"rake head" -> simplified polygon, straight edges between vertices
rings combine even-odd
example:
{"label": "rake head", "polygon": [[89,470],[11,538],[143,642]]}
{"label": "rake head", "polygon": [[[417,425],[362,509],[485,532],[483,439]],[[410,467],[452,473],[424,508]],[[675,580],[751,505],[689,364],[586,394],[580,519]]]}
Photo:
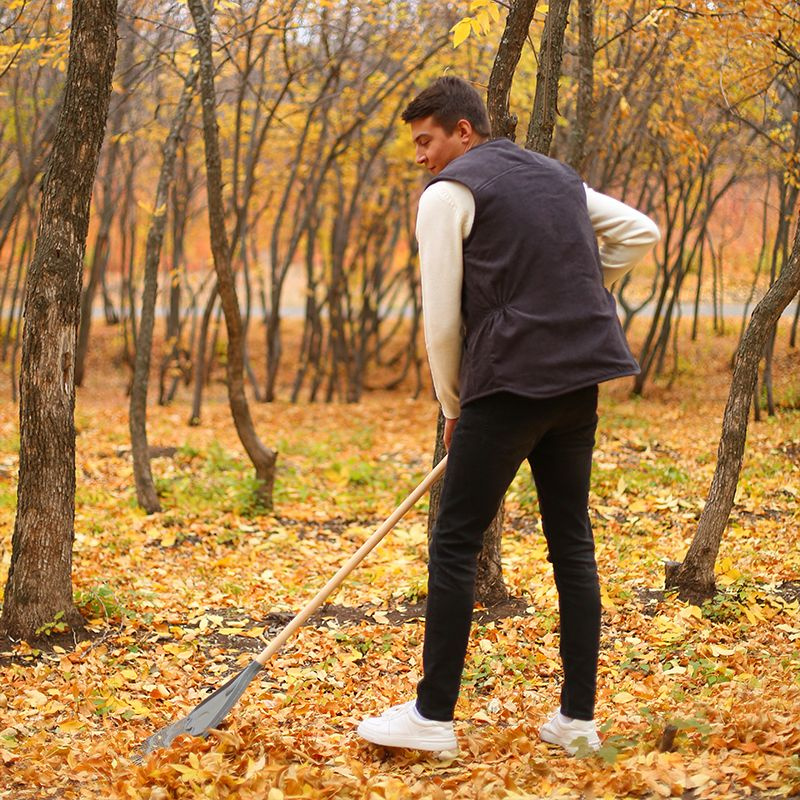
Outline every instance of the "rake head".
{"label": "rake head", "polygon": [[169,746],[176,737],[185,733],[195,736],[205,736],[209,730],[216,728],[235,704],[258,672],[263,668],[259,661],[253,661],[247,667],[204,700],[185,717],[162,728],[146,739],[141,746],[141,755],[146,755],[159,748]]}

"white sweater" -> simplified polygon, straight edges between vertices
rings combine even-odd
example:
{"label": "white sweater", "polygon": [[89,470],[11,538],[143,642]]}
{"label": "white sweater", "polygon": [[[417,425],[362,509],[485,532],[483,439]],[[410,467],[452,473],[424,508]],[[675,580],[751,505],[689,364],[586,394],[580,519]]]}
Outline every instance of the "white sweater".
{"label": "white sweater", "polygon": [[[420,198],[416,228],[420,259],[425,339],[435,391],[445,417],[452,419],[459,417],[459,373],[463,342],[461,299],[463,272],[462,243],[469,235],[474,221],[475,207],[473,195],[465,185],[451,181],[440,181],[427,188]],[[586,187],[587,202],[591,222],[598,237],[604,284],[608,287],[631,270],[660,239],[658,227],[650,218],[620,201]]]}

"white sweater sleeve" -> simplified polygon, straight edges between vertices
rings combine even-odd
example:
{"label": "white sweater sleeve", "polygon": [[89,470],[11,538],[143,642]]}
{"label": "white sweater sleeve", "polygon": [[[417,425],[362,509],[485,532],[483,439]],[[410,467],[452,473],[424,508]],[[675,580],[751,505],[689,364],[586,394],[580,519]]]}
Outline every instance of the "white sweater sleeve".
{"label": "white sweater sleeve", "polygon": [[442,181],[434,184],[425,190],[420,199],[417,220],[425,339],[435,391],[445,417],[451,419],[459,417],[459,375],[463,342],[461,295],[463,275],[463,239],[468,236],[473,224],[475,206],[471,192],[463,184]]}
{"label": "white sweater sleeve", "polygon": [[598,237],[604,285],[608,288],[633,268],[660,239],[660,232],[655,222],[645,215],[622,202],[586,187],[587,203],[589,214],[595,233]]}

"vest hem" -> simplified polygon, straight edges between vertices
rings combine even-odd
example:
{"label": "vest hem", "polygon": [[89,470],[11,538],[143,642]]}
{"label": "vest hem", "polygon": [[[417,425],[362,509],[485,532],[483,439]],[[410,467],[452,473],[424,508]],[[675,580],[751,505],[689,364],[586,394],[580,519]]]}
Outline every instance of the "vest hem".
{"label": "vest hem", "polygon": [[556,391],[548,392],[538,392],[511,385],[500,385],[478,392],[460,400],[460,406],[464,407],[471,402],[499,393],[507,393],[535,400],[542,399],[550,399],[564,395],[601,383],[620,378],[631,377],[639,374],[641,369],[637,368],[628,371],[618,372],[570,385]]}

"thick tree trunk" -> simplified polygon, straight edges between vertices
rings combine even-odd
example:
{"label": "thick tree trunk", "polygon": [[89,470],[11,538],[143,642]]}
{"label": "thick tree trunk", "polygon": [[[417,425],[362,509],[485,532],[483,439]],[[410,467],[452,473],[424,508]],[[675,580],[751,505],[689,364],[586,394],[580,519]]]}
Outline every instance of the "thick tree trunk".
{"label": "thick tree trunk", "polygon": [[238,435],[254,466],[258,483],[257,498],[264,507],[271,509],[277,453],[263,445],[255,430],[244,388],[244,349],[243,326],[236,290],[225,226],[221,168],[217,126],[210,21],[202,0],[187,0],[195,26],[199,54],[210,234],[219,293],[224,311],[228,338],[227,367],[228,394],[232,414]]}
{"label": "thick tree trunk", "polygon": [[81,297],[79,329],[76,349],[75,372],[75,386],[82,386],[84,382],[86,361],[88,354],[94,302],[98,287],[102,285],[109,255],[110,233],[118,198],[114,197],[114,189],[113,184],[117,176],[115,164],[119,146],[112,142],[105,159],[105,174],[102,181],[103,204],[99,213],[100,219],[89,269],[89,278]]}
{"label": "thick tree trunk", "polygon": [[775,282],[754,310],[737,352],[731,386],[724,414],[715,472],[703,512],[690,547],[682,563],[667,564],[665,585],[667,589],[677,589],[681,598],[691,602],[699,602],[712,596],[715,591],[714,567],[720,544],[733,504],[743,458],[750,406],[758,375],[758,367],[766,344],[781,314],[800,290],[800,224],[797,225],[791,256]]}
{"label": "thick tree trunk", "polygon": [[179,139],[193,95],[197,74],[193,69],[187,79],[163,151],[163,160],[155,197],[153,214],[146,244],[142,304],[130,398],[129,415],[134,477],[139,505],[149,514],[159,512],[161,508],[152,476],[148,446],[146,422],[147,399],[157,291],[159,261],[166,223],[166,203],[173,177]]}
{"label": "thick tree trunk", "polygon": [[107,118],[117,43],[116,0],[74,0],[64,103],[42,189],[42,206],[36,246],[27,282],[20,391],[20,458],[17,513],[13,535],[11,560],[0,628],[14,638],[32,639],[40,627],[59,618],[76,628],[84,621],[74,605],[71,578],[75,490],[74,367],[82,272],[92,188]]}
{"label": "thick tree trunk", "polygon": [[114,190],[121,170],[116,164],[122,148],[120,142],[114,140],[113,134],[124,130],[126,110],[125,96],[131,91],[129,84],[133,63],[136,38],[131,31],[123,31],[121,39],[123,45],[118,55],[121,83],[120,91],[111,107],[108,122],[111,137],[102,166],[102,208],[99,212],[99,223],[89,271],[89,278],[82,295],[75,363],[75,382],[78,387],[83,386],[87,360],[91,339],[92,314],[98,288],[102,289],[106,317],[108,321],[110,303],[105,288],[110,246],[110,232],[119,201],[119,192]]}
{"label": "thick tree trunk", "polygon": [[561,75],[564,34],[567,22],[570,0],[551,0],[544,27],[540,48],[535,97],[526,140],[526,148],[547,155],[551,145],[557,110],[558,86]]}
{"label": "thick tree trunk", "polygon": [[509,114],[509,97],[513,79],[536,7],[536,0],[514,0],[511,5],[492,68],[487,91],[487,106],[493,139],[506,138],[514,141],[517,122],[517,116]]}

